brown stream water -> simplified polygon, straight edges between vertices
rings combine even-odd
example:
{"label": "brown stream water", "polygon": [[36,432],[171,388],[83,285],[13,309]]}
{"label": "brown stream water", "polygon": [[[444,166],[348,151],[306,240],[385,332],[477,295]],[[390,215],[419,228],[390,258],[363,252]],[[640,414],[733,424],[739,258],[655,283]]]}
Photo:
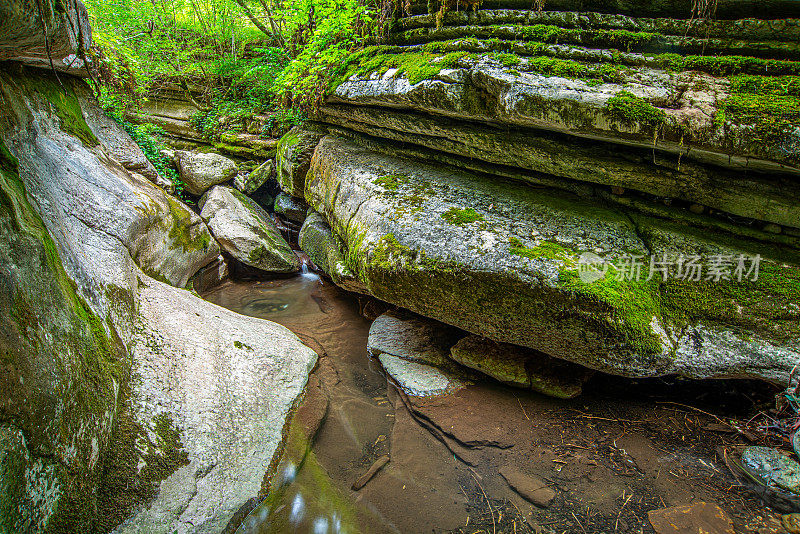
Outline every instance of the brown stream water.
{"label": "brown stream water", "polygon": [[[237,312],[274,321],[288,327],[321,356],[309,383],[308,392],[292,423],[285,452],[268,497],[244,520],[239,533],[446,533],[578,533],[655,532],[647,518],[651,510],[702,501],[718,504],[732,520],[736,532],[764,534],[782,532],[778,516],[732,476],[722,456],[747,442],[705,411],[720,417],[746,417],[757,411],[756,405],[769,402],[775,391],[762,384],[724,381],[630,380],[599,375],[588,383],[582,396],[567,402],[512,388],[487,380],[448,396],[417,399],[400,394],[387,380],[378,361],[369,357],[366,348],[370,321],[360,316],[358,300],[313,274],[290,278],[226,282],[204,294],[205,299]],[[502,468],[519,470],[544,480],[556,495],[548,507],[538,508],[515,493],[499,473]],[[351,486],[381,456],[388,455],[390,462],[357,492]]]}

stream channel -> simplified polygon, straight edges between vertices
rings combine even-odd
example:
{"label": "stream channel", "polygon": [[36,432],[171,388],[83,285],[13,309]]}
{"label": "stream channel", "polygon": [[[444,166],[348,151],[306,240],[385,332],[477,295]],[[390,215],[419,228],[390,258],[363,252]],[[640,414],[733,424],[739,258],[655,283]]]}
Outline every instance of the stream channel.
{"label": "stream channel", "polygon": [[[205,292],[203,298],[236,312],[277,322],[289,328],[321,356],[304,396],[287,431],[286,446],[267,495],[242,522],[239,533],[546,533],[655,532],[647,516],[650,511],[701,501],[717,505],[732,519],[736,532],[781,533],[779,517],[732,475],[724,460],[727,451],[747,443],[743,437],[719,421],[729,417],[746,418],[773,400],[776,391],[768,385],[748,382],[662,379],[632,380],[598,374],[585,386],[583,395],[571,400],[560,400],[508,387],[488,379],[449,395],[423,398],[409,397],[398,390],[366,348],[371,321],[362,316],[363,302],[310,272],[289,278],[230,280]],[[501,472],[512,477],[518,472],[545,482],[547,489],[535,493],[550,504],[538,507],[512,489]],[[358,491],[352,486],[376,461],[387,454],[391,460]]]}

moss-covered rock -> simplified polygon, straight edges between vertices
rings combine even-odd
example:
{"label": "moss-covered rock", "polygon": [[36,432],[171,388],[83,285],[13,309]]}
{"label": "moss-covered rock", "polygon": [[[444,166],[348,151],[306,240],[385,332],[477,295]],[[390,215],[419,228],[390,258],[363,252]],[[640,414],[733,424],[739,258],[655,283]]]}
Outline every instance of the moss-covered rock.
{"label": "moss-covered rock", "polygon": [[522,347],[496,342],[474,335],[463,338],[450,349],[450,357],[459,363],[512,386],[528,389],[557,398],[573,398],[581,393],[583,384],[591,377],[591,371],[565,361],[556,360],[545,355]]}
{"label": "moss-covered rock", "polygon": [[301,249],[308,255],[312,262],[326,274],[338,285],[350,291],[366,293],[366,289],[361,281],[350,271],[328,224],[320,214],[312,212],[307,217],[300,231],[298,241]]}
{"label": "moss-covered rock", "polygon": [[201,216],[207,223],[215,238],[226,252],[242,263],[269,272],[295,272],[299,270],[299,261],[289,245],[283,238],[268,214],[254,201],[237,190],[226,186],[215,186],[202,197],[198,205],[201,209]]}
{"label": "moss-covered rock", "polygon": [[[798,351],[796,276],[798,272],[796,253],[639,217],[564,193],[542,190],[388,157],[329,136],[318,145],[307,180],[307,202],[329,220],[334,235],[341,240],[349,267],[376,297],[494,340],[529,347],[545,354],[596,369],[629,376],[653,376],[675,373],[696,377],[760,377],[777,382],[786,381]],[[618,262],[632,254],[643,258],[685,255],[763,256],[759,280],[698,281],[647,279],[629,279],[613,276],[591,283],[583,282],[578,272],[581,256],[590,252]],[[467,224],[453,224],[441,216],[453,210],[472,209],[483,218]],[[389,174],[406,177],[389,195],[376,181]],[[431,192],[418,199],[420,189]]]}
{"label": "moss-covered rock", "polygon": [[[115,326],[94,311],[65,270],[59,251],[40,216],[31,204],[20,174],[18,161],[0,141],[0,261],[4,267],[0,274],[0,320],[5,326],[5,334],[0,341],[0,358],[4,371],[0,379],[0,417],[4,420],[2,454],[2,525],[8,532],[23,531],[70,532],[92,530],[94,492],[99,476],[98,462],[100,453],[108,444],[120,384],[126,379],[129,365],[125,348],[119,340]],[[131,294],[120,291],[115,297],[120,308],[132,309]]]}
{"label": "moss-covered rock", "polygon": [[316,146],[323,134],[319,132],[299,127],[294,128],[281,138],[277,147],[276,165],[278,181],[283,191],[294,197],[302,198],[304,194],[306,172],[308,172],[310,160]]}

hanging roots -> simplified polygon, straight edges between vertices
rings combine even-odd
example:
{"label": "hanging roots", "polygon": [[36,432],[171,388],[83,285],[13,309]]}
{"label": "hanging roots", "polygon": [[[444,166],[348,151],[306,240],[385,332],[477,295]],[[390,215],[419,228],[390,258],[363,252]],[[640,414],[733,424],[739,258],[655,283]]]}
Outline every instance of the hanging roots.
{"label": "hanging roots", "polygon": [[691,18],[706,21],[712,20],[716,15],[718,0],[693,0],[692,12],[691,13]]}

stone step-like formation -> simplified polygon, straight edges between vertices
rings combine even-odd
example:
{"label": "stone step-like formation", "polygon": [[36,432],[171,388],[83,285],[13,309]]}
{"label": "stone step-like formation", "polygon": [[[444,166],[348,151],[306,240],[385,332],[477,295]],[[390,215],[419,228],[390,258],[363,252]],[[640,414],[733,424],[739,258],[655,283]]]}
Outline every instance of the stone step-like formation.
{"label": "stone step-like formation", "polygon": [[[785,381],[800,354],[798,339],[800,284],[797,254],[749,240],[734,240],[636,213],[598,199],[587,200],[554,188],[533,188],[526,184],[413,161],[387,154],[375,140],[367,142],[371,148],[329,135],[316,146],[304,187],[306,201],[328,221],[350,269],[376,297],[492,340],[519,345],[591,368],[628,376],[654,376],[677,373],[692,377],[758,377],[777,382]],[[647,259],[701,257],[707,262],[719,256],[730,262],[726,280],[676,280],[675,266],[666,281],[659,272],[635,278],[610,268],[602,280],[583,280],[579,275],[579,261],[588,252],[621,264],[631,254]],[[756,254],[762,255],[759,280],[735,279],[739,261],[749,269]]]}
{"label": "stone step-like formation", "polygon": [[564,189],[586,197],[602,197],[643,214],[682,221],[700,229],[738,235],[794,249],[800,248],[800,47],[800,8],[786,1],[765,5],[741,0],[718,2],[712,17],[692,12],[692,2],[647,3],[546,1],[540,11],[533,5],[506,0],[480,3],[475,10],[434,1],[426,5],[411,4],[411,15],[397,18],[384,42],[354,53],[339,68],[316,118],[346,136],[351,132],[391,141],[389,152],[522,180],[541,186]]}

